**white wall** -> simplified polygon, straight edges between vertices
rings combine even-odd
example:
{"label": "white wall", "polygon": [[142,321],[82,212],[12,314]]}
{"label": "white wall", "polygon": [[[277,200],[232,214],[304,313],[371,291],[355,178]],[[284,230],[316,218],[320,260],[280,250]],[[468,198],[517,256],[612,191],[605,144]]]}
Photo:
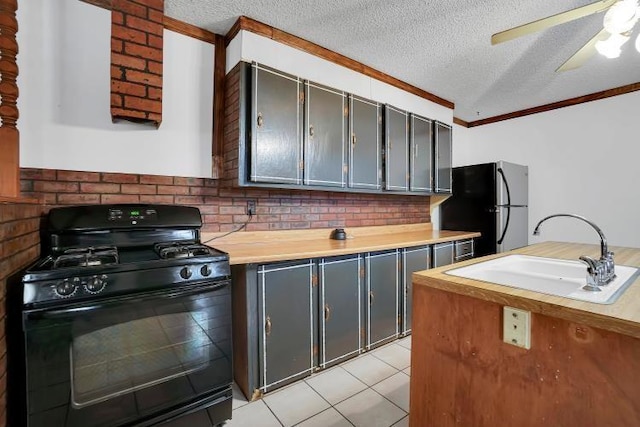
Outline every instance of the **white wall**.
{"label": "white wall", "polygon": [[260,35],[243,30],[235,37],[227,48],[226,68],[228,73],[241,59],[248,62],[254,61],[297,76],[372,100],[393,105],[399,108],[449,124],[453,122],[453,110],[445,107],[362,74]]}
{"label": "white wall", "polygon": [[20,95],[18,100],[21,157],[20,162],[23,167],[204,177],[211,177],[211,161],[214,45],[164,30],[164,61],[163,120],[160,128],[124,122],[112,124],[110,113],[110,11],[75,0],[29,0],[20,2],[18,13],[19,31],[17,36],[20,49],[18,57]]}
{"label": "white wall", "polygon": [[[542,217],[555,213],[576,213],[587,217],[602,228],[611,245],[640,247],[640,139],[638,135],[640,91],[628,94],[483,126],[468,129],[454,126],[454,165],[462,165],[503,160],[529,165],[530,189],[530,201],[529,227],[531,231]],[[560,218],[550,220],[545,224],[539,237],[530,236],[530,243],[549,240],[594,243],[598,242],[597,234],[587,225],[576,220]]]}

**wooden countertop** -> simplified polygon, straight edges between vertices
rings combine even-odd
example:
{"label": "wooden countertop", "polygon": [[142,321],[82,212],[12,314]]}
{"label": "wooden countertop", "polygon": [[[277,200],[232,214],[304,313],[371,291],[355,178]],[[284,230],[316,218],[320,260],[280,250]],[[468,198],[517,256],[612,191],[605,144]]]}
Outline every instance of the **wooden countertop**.
{"label": "wooden countertop", "polygon": [[[229,253],[231,265],[238,264],[258,263],[342,255],[423,245],[471,238],[480,236],[479,232],[468,232],[439,230],[433,230],[430,223],[387,226],[344,228],[348,236],[347,240],[336,240],[328,239],[332,229],[297,230],[245,232],[236,233],[210,241],[208,245]],[[200,239],[204,242],[219,235],[204,233]]]}
{"label": "wooden countertop", "polygon": [[[575,300],[469,279],[444,274],[445,271],[511,254],[522,254],[552,258],[577,260],[580,255],[587,255],[597,259],[600,255],[600,245],[552,242],[547,242],[530,246],[506,253],[471,260],[457,264],[414,273],[413,284],[426,286],[526,310],[640,338],[640,278],[635,280],[614,304],[604,305]],[[640,267],[640,249],[633,248],[611,247],[616,265]]]}

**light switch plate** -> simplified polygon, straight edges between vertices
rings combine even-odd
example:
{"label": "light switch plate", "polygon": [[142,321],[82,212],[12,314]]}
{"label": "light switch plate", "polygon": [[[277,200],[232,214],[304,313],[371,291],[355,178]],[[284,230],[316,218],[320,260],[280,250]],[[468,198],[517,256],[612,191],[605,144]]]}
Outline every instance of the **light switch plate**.
{"label": "light switch plate", "polygon": [[531,312],[506,306],[503,306],[503,341],[509,344],[527,349],[530,349],[531,345]]}

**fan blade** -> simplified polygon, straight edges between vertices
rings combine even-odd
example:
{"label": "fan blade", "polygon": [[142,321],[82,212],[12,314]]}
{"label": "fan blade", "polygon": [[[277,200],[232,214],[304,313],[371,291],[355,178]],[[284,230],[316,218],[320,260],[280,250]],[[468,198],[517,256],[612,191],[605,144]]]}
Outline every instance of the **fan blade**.
{"label": "fan blade", "polygon": [[581,66],[596,53],[595,45],[598,41],[606,39],[610,34],[604,29],[599,32],[583,46],[571,57],[558,68],[556,72],[566,71],[575,69]]}
{"label": "fan blade", "polygon": [[542,19],[494,34],[491,38],[491,44],[494,45],[519,37],[561,24],[575,20],[589,15],[605,11],[619,0],[602,0],[597,2],[567,11]]}

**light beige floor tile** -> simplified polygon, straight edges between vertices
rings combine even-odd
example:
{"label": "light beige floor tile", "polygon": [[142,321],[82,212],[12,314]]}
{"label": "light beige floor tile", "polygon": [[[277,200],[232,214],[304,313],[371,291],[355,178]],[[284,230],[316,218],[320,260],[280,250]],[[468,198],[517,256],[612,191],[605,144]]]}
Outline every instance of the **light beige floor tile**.
{"label": "light beige floor tile", "polygon": [[401,372],[405,373],[405,374],[410,376],[411,374],[411,367],[409,367],[405,369]]}
{"label": "light beige floor tile", "polygon": [[357,427],[388,427],[405,416],[405,412],[371,389],[368,389],[334,406],[335,408]]}
{"label": "light beige floor tile", "polygon": [[410,350],[411,349],[412,337],[410,334],[409,336],[408,336],[397,341],[398,345],[400,345]]}
{"label": "light beige floor tile", "polygon": [[362,382],[341,367],[338,367],[313,376],[305,381],[326,400],[333,405],[367,388],[367,385]]}
{"label": "light beige floor tile", "polygon": [[245,405],[249,403],[248,401],[236,383],[232,384],[233,397],[232,401],[233,409],[234,410]]}
{"label": "light beige floor tile", "polygon": [[329,408],[323,412],[297,425],[297,427],[352,427],[352,424],[333,408]]}
{"label": "light beige floor tile", "polygon": [[410,360],[411,352],[406,348],[393,343],[373,351],[371,354],[388,364],[400,370],[404,369],[410,366]]}
{"label": "light beige floor tile", "polygon": [[393,427],[409,427],[409,416],[406,416],[406,417],[402,419],[392,426]]}
{"label": "light beige floor tile", "polygon": [[409,377],[403,373],[399,373],[388,378],[373,386],[372,388],[405,411],[409,412]]}
{"label": "light beige floor tile", "polygon": [[224,423],[225,427],[246,427],[250,426],[271,427],[282,427],[282,425],[261,399],[243,406],[237,409],[232,412],[232,419]]}
{"label": "light beige floor tile", "polygon": [[277,417],[284,426],[291,426],[315,415],[327,409],[330,405],[306,383],[302,381],[278,391],[267,394],[263,399],[264,401]]}
{"label": "light beige floor tile", "polygon": [[379,359],[369,354],[367,354],[357,358],[340,366],[366,384],[370,386],[398,372],[397,369],[383,362]]}

